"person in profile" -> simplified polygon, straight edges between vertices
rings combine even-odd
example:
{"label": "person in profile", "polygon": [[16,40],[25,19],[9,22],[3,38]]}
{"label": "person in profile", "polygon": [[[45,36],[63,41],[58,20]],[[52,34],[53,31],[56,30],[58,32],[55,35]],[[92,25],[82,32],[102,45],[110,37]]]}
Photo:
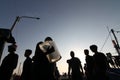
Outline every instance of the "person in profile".
{"label": "person in profile", "polygon": [[6,56],[5,57],[2,62],[0,68],[0,80],[10,80],[13,72],[14,70],[17,66],[18,60],[18,56],[19,58],[18,54],[15,53],[17,46],[14,44],[8,46],[8,50],[9,54]]}
{"label": "person in profile", "polygon": [[32,74],[33,78],[32,76],[33,80],[53,80],[49,78],[51,78],[51,66],[49,61],[46,55],[54,51],[54,49],[53,48],[49,49],[46,50],[48,51],[44,52],[40,47],[41,44],[42,46],[43,42],[44,41],[39,41],[41,42],[38,42],[36,46],[35,53],[32,59],[33,61]]}
{"label": "person in profile", "polygon": [[32,80],[31,78],[32,74],[31,76],[32,63],[32,60],[30,56],[32,54],[32,50],[30,49],[26,49],[24,55],[26,58],[23,64],[23,68],[22,73],[20,77],[20,80]]}
{"label": "person in profile", "polygon": [[93,77],[93,64],[94,66],[93,62],[94,64],[93,57],[89,55],[89,50],[88,49],[84,49],[85,58],[86,64],[85,73],[86,71],[86,76],[87,80],[94,80],[92,79]]}
{"label": "person in profile", "polygon": [[104,53],[100,52],[98,52],[98,48],[97,45],[93,45],[95,44],[91,45],[90,46],[90,50],[94,53],[93,57],[94,61],[94,76],[95,80],[109,80],[108,76],[107,75],[108,66],[107,63],[107,59]]}
{"label": "person in profile", "polygon": [[83,80],[83,70],[80,59],[76,57],[75,56],[74,51],[71,51],[70,53],[71,59],[67,60],[68,66],[68,73],[69,79],[76,80]]}

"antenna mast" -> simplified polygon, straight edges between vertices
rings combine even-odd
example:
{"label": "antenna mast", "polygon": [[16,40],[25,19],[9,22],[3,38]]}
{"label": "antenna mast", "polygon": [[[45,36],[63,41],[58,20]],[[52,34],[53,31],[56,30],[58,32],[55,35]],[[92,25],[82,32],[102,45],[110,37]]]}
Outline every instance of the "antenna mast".
{"label": "antenna mast", "polygon": [[111,31],[115,39],[115,42],[113,39],[112,41],[117,52],[120,57],[120,47],[116,36],[113,29],[111,29]]}

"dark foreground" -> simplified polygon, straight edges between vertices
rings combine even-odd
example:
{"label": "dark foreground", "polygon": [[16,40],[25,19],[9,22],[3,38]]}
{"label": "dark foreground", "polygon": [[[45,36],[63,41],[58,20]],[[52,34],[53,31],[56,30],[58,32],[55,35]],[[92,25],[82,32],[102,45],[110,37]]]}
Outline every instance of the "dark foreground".
{"label": "dark foreground", "polygon": [[[112,80],[120,80],[120,69],[115,68],[111,68],[109,72],[108,73],[109,79]],[[65,77],[61,77],[61,79],[59,80],[69,80],[67,76]],[[84,80],[86,80],[85,78]]]}
{"label": "dark foreground", "polygon": [[[120,80],[120,69],[116,68],[111,68],[109,72],[108,73],[109,79],[112,80]],[[69,80],[67,75],[65,76],[61,76],[59,80]],[[19,80],[19,76],[17,77],[16,75],[16,78],[10,80]],[[84,80],[85,80],[85,79],[84,78]]]}
{"label": "dark foreground", "polygon": [[109,71],[111,72],[108,72],[108,73],[110,80],[120,80],[120,69],[117,69],[113,68]]}

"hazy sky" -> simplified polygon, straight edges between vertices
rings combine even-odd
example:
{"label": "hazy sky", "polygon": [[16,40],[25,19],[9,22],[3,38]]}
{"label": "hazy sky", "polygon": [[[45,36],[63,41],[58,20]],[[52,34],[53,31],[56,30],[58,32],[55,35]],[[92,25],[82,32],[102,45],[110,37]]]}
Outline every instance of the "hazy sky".
{"label": "hazy sky", "polygon": [[[120,0],[1,0],[0,3],[0,28],[5,28],[10,29],[16,18],[16,16],[22,16],[39,17],[40,19],[41,20],[37,20],[28,18],[21,18],[19,22],[16,25],[12,32],[12,33],[16,40],[18,47],[17,51],[15,52],[19,54],[19,61],[18,65],[24,61],[25,57],[24,58],[24,53],[25,49],[29,49],[28,48],[33,50],[33,55],[32,53],[31,58],[34,54],[34,52],[37,42],[42,41],[43,41],[45,37],[49,36],[52,37],[56,44],[61,54],[62,58],[61,60],[57,62],[58,70],[59,68],[60,73],[67,72],[68,68],[68,64],[66,62],[67,59],[70,59],[70,52],[72,49],[75,53],[75,56],[79,58],[82,62],[83,65],[84,63],[84,59],[85,57],[83,51],[85,49],[89,49],[90,44],[94,44],[98,45],[99,50],[100,50],[105,53],[110,52],[114,55],[115,54],[117,54],[112,44],[110,36],[109,37],[104,46],[104,43],[109,33],[107,27],[107,25],[109,29],[113,29],[116,31],[120,31]],[[6,44],[2,57],[3,58],[8,54],[7,49],[7,45],[9,44]],[[120,33],[115,33],[118,38],[118,41],[120,41]],[[111,33],[112,39],[114,39],[113,35]],[[90,55],[93,55],[91,51],[90,50]]]}

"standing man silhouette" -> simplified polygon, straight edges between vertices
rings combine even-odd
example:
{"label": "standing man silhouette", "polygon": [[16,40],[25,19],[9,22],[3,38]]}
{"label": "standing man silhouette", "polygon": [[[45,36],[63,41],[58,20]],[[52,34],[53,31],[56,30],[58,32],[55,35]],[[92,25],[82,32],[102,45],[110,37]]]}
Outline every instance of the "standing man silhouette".
{"label": "standing man silhouette", "polygon": [[83,80],[83,75],[82,77],[83,73],[83,70],[80,59],[76,57],[75,56],[74,52],[72,50],[70,53],[71,59],[69,60],[67,60],[68,65],[69,64],[68,68],[68,72],[69,78],[70,80],[70,76],[71,74],[71,79],[74,80]]}
{"label": "standing man silhouette", "polygon": [[94,80],[92,79],[93,77],[93,65],[94,61],[93,63],[93,57],[89,55],[89,50],[88,49],[84,49],[85,58],[86,64],[86,74],[87,80]]}
{"label": "standing man silhouette", "polygon": [[90,45],[90,50],[94,53],[93,57],[94,61],[94,72],[95,80],[108,80],[108,78],[106,74],[108,66],[107,63],[107,59],[105,55],[103,54],[105,53],[99,52],[98,53],[98,49],[97,45]]}
{"label": "standing man silhouette", "polygon": [[22,73],[20,79],[21,80],[32,80],[31,78],[32,74],[31,76],[32,63],[32,59],[30,57],[31,53],[32,55],[32,50],[30,49],[26,49],[24,55],[26,58],[23,64],[23,68]]}
{"label": "standing man silhouette", "polygon": [[0,80],[10,80],[12,74],[14,70],[17,66],[18,60],[18,54],[15,53],[17,46],[15,44],[11,44],[13,45],[8,46],[8,50],[9,54],[4,58],[0,67]]}

